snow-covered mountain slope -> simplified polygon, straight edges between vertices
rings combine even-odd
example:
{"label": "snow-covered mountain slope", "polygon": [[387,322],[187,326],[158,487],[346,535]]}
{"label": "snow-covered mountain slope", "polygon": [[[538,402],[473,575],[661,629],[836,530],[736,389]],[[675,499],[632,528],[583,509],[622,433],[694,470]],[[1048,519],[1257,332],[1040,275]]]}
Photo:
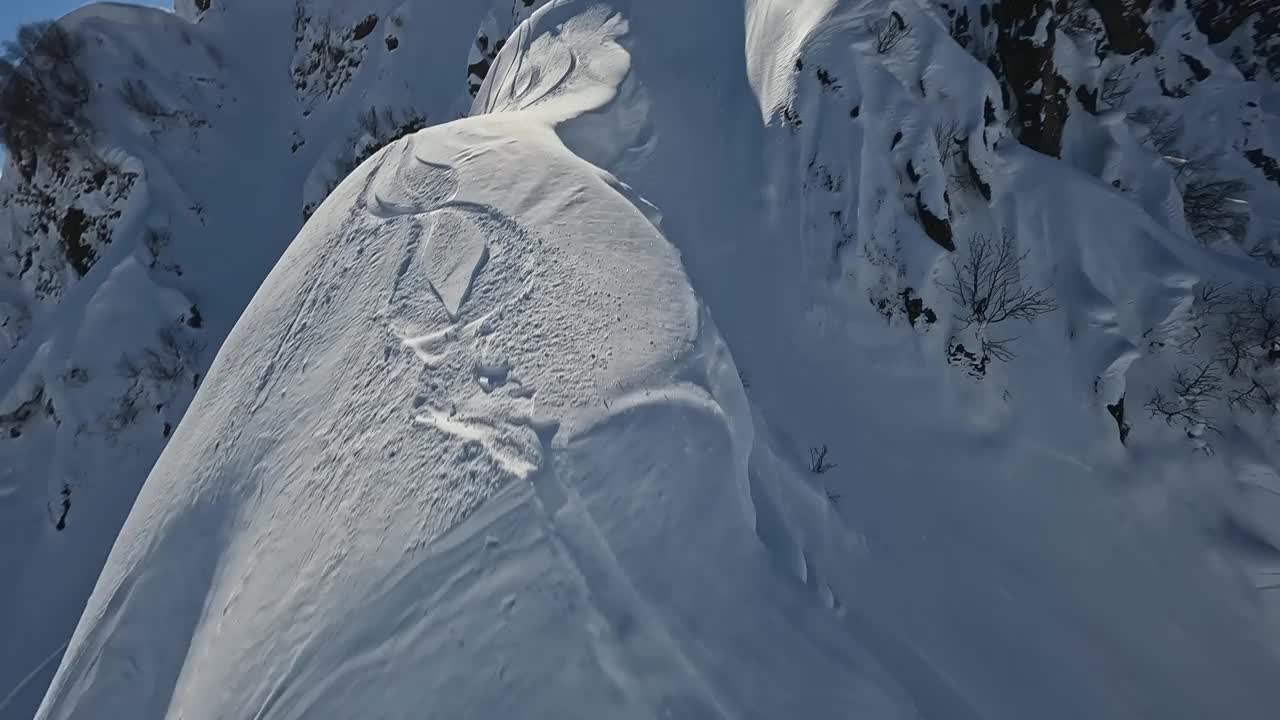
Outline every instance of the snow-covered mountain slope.
{"label": "snow-covered mountain slope", "polygon": [[[315,121],[296,167],[274,143],[211,145],[208,164],[174,162],[175,187],[219,187],[218,235],[174,234],[250,245],[315,212],[234,327],[122,529],[38,717],[586,717],[1269,718],[1279,706],[1273,580],[1280,567],[1273,335],[1280,310],[1272,264],[1278,95],[1263,72],[1248,80],[1222,39],[1202,31],[1204,3],[874,2],[867,0],[567,0],[539,10],[492,56],[498,19],[526,17],[523,8],[425,1],[393,11],[455,44],[431,64],[385,60],[386,83],[366,69],[391,43],[300,59],[268,41],[285,27],[301,49],[370,38],[362,15],[325,28],[266,3],[215,2],[196,29],[220,37],[262,28],[232,86],[260,100],[238,122],[277,123],[276,141]],[[0,372],[29,392],[89,356],[101,367],[141,345],[118,328],[142,316],[110,291],[187,322],[194,303],[210,355],[280,247],[260,249],[258,276],[223,246],[191,246],[178,296],[135,295],[159,273],[142,246],[77,278],[67,296],[40,304]],[[355,86],[437,121],[466,101],[477,26],[489,67],[469,118],[421,132],[378,152],[317,207],[344,169],[344,129],[368,103]],[[73,547],[77,503],[62,532],[20,533],[15,566],[29,569],[9,614],[57,636],[37,586],[62,568],[39,553],[65,552],[69,609],[114,531],[109,513]],[[135,478],[164,440],[49,446],[80,435],[44,419],[43,441],[24,430],[23,463],[78,459]],[[230,160],[258,155],[268,175],[245,184]],[[47,657],[24,639],[6,673]],[[10,491],[24,503],[62,470]]]}
{"label": "snow-covered mountain slope", "polygon": [[0,718],[29,718],[35,710],[133,499],[196,390],[223,339],[310,212],[345,175],[382,144],[407,131],[457,118],[470,108],[467,62],[477,30],[504,2],[204,2],[186,2],[173,14],[142,7],[94,4],[59,22],[83,42],[82,65],[92,88],[86,113],[94,129],[90,142],[67,153],[63,164],[43,148],[16,148],[15,161],[31,160],[30,177],[13,164],[0,183],[0,527]]}

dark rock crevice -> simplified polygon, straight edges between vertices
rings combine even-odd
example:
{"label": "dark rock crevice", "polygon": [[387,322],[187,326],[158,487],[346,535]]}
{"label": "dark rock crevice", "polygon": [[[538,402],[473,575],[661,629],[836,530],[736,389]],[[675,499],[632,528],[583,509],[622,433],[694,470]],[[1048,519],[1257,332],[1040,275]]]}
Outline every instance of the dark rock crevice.
{"label": "dark rock crevice", "polygon": [[1137,53],[1149,55],[1155,51],[1155,44],[1148,32],[1148,25],[1145,16],[1152,4],[1152,0],[1090,0],[1091,4],[1101,17],[1109,43],[1116,52],[1126,55]]}
{"label": "dark rock crevice", "polygon": [[997,76],[1003,78],[1016,106],[1017,136],[1024,145],[1049,156],[1060,157],[1063,133],[1069,113],[1068,98],[1071,84],[1057,71],[1053,58],[1058,20],[1053,3],[1048,0],[1007,0],[995,7],[998,60],[992,63]]}

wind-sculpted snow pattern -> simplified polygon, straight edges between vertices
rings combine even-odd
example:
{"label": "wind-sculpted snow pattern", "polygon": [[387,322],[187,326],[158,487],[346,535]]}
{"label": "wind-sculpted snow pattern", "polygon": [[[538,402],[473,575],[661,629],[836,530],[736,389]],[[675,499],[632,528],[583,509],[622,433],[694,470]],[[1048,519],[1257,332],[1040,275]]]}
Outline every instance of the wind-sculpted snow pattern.
{"label": "wind-sculpted snow pattern", "polygon": [[[749,411],[729,355],[687,283],[676,252],[607,175],[567,153],[550,130],[527,118],[489,116],[416,135],[381,152],[330,199],[291,248],[234,331],[171,447],[154,472],[114,553],[90,614],[101,621],[83,626],[42,714],[49,717],[95,716],[104,712],[192,717],[411,716],[427,707],[440,716],[733,717],[787,705],[765,693],[765,677],[787,678],[812,707],[893,708],[888,696],[860,678],[857,647],[829,640],[846,632],[834,615],[802,621],[817,640],[770,657],[795,629],[789,615],[804,599],[753,538],[746,463],[751,444]],[[754,679],[717,665],[726,641],[765,661]],[[176,620],[158,644],[134,634],[160,616]],[[725,569],[715,588],[699,577],[709,560]],[[192,562],[191,544],[210,546],[209,562]],[[706,625],[693,644],[681,627]],[[175,591],[160,601],[156,584],[172,582]],[[188,457],[207,458],[194,476]],[[176,495],[187,510],[171,515]]]}
{"label": "wind-sculpted snow pattern", "polygon": [[[1270,345],[1230,340],[1270,334],[1272,269],[1257,245],[1273,211],[1256,206],[1245,235],[1196,239],[1186,159],[1144,143],[1157,115],[1098,109],[1103,95],[1052,93],[1096,70],[1053,21],[985,38],[971,4],[858,0],[560,0],[536,5],[486,65],[469,115],[410,134],[371,154],[320,203],[323,171],[301,173],[312,213],[232,329],[131,509],[36,718],[116,718],[921,718],[1008,720],[1271,718],[1280,710],[1280,650],[1268,580],[1280,571],[1280,513]],[[1132,56],[1133,102],[1231,97],[1273,123],[1275,87],[1242,82],[1201,41],[1161,40],[1203,59],[1205,72],[1175,77],[1160,53]],[[973,53],[986,43],[1047,62],[1043,106]],[[400,48],[413,41],[410,2],[340,38],[395,32]],[[354,92],[382,51],[374,44],[345,66],[338,96]],[[1183,11],[1151,10],[1151,32],[1161,38],[1189,22]],[[1223,142],[1217,172],[1244,172],[1252,161]],[[489,2],[463,6],[487,28],[497,15]],[[323,106],[317,72],[306,77],[306,103]],[[1241,148],[1275,131],[1239,129]],[[1259,180],[1249,202],[1277,196]]]}

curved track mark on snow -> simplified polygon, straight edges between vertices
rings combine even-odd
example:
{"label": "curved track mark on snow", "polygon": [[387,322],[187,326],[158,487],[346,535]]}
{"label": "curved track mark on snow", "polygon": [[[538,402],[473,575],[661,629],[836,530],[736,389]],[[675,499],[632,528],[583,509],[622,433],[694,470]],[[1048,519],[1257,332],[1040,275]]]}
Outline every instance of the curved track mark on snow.
{"label": "curved track mark on snow", "polygon": [[463,440],[479,443],[494,462],[502,469],[520,479],[526,479],[541,465],[541,449],[535,433],[522,433],[514,430],[520,426],[503,427],[479,418],[464,418],[435,408],[428,408],[427,412],[416,416],[415,421],[423,425],[433,427]]}

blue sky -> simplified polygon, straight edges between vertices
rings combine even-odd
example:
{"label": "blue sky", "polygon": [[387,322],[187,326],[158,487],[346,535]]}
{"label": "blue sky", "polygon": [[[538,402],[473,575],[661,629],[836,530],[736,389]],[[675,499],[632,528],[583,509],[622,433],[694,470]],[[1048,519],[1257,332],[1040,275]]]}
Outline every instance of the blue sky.
{"label": "blue sky", "polygon": [[[16,27],[23,23],[46,19],[56,19],[76,8],[89,3],[85,0],[0,0],[0,38],[7,40],[12,38]],[[137,4],[144,4],[171,7],[172,3],[168,0],[132,0]]]}

